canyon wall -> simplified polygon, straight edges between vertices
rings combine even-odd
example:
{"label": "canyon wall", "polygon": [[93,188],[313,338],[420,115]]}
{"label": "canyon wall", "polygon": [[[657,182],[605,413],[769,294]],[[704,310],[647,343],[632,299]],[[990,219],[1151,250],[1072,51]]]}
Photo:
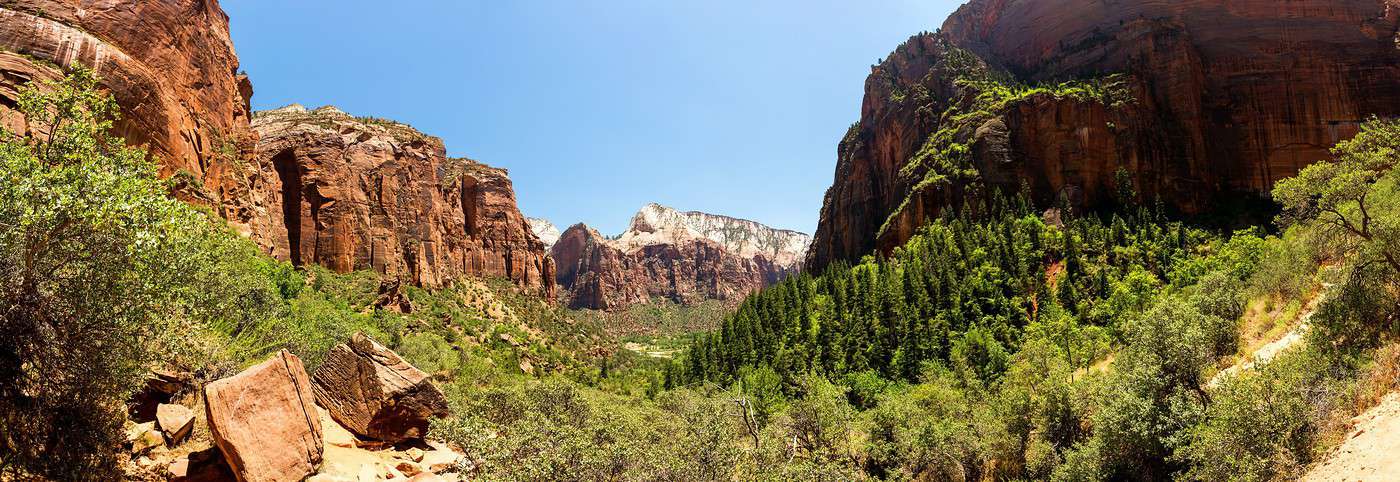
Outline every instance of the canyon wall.
{"label": "canyon wall", "polygon": [[549,251],[558,268],[557,281],[570,307],[607,310],[623,309],[631,305],[661,300],[690,304],[713,299],[738,299],[797,272],[808,242],[806,234],[774,229],[752,221],[696,212],[683,212],[655,204],[649,204],[636,213],[625,233],[610,239],[583,224],[577,224],[564,231]]}
{"label": "canyon wall", "polygon": [[159,161],[162,175],[174,178],[174,196],[212,209],[273,256],[299,264],[318,263],[338,271],[371,269],[425,286],[439,286],[458,276],[505,277],[530,290],[553,295],[553,265],[517,208],[510,180],[504,171],[468,160],[447,158],[441,141],[396,123],[374,119],[356,119],[333,110],[285,110],[259,118],[255,128],[250,111],[252,84],[242,73],[229,33],[229,19],[216,0],[0,0],[0,117],[8,129],[23,132],[30,127],[14,114],[19,87],[31,82],[60,79],[69,66],[82,65],[95,70],[122,110],[115,133],[134,145],[142,145]]}
{"label": "canyon wall", "polygon": [[[1400,56],[1396,36],[1400,13],[1396,0],[1136,0],[1098,1],[974,0],[953,13],[939,32],[916,35],[871,70],[860,119],[839,146],[835,181],[828,191],[807,265],[810,270],[900,245],[926,220],[987,189],[1027,190],[1041,206],[1061,201],[1088,207],[1116,202],[1123,172],[1141,201],[1161,200],[1184,213],[1200,213],[1239,195],[1265,195],[1274,183],[1327,156],[1330,146],[1355,134],[1359,124],[1372,116],[1400,116]],[[942,172],[929,159],[965,162],[972,174],[961,177]],[[1010,87],[1010,96],[987,86]]]}
{"label": "canyon wall", "polygon": [[404,124],[373,118],[357,118],[328,106],[310,112],[299,105],[258,113],[252,124],[260,139],[248,172],[252,178],[248,203],[228,215],[230,222],[276,257],[296,264],[315,263],[342,272],[368,268],[424,286],[436,287],[462,276],[505,277],[523,287],[553,296],[554,268],[543,245],[517,207],[512,185],[505,171],[468,159],[449,158],[440,139],[428,136]]}
{"label": "canyon wall", "polygon": [[[251,151],[253,141],[248,128],[252,87],[246,76],[239,73],[239,61],[229,36],[228,17],[214,0],[123,1],[100,0],[0,0],[0,111],[13,110],[19,86],[34,80],[54,80],[62,75],[61,69],[78,63],[95,70],[123,110],[115,132],[133,145],[144,145],[161,161],[163,175],[181,173],[190,186],[180,197],[219,209],[236,180],[227,176],[226,168]],[[10,116],[6,127],[22,131],[26,128],[17,116]]]}

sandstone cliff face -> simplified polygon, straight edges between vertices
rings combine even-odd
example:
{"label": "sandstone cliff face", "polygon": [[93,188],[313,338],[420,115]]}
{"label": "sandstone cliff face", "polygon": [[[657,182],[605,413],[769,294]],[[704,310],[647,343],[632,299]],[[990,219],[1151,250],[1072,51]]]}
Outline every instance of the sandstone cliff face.
{"label": "sandstone cliff face", "polygon": [[[238,72],[239,62],[229,36],[228,19],[216,0],[0,0],[0,115],[14,109],[18,87],[32,81],[59,79],[68,66],[83,65],[96,71],[123,111],[116,133],[135,145],[144,145],[160,162],[163,174],[178,178],[176,197],[210,207],[278,258],[299,263],[319,263],[340,271],[371,268],[430,287],[462,275],[508,277],[520,285],[552,295],[554,274],[543,245],[533,236],[515,204],[513,190],[505,172],[472,161],[447,159],[440,141],[389,121],[358,121],[337,112],[284,112],[260,120],[257,130],[270,134],[262,144],[250,123],[251,82]],[[22,119],[5,115],[8,129],[25,130]]]}
{"label": "sandstone cliff face", "polygon": [[583,224],[574,225],[563,233],[550,251],[558,269],[557,280],[571,307],[608,310],[622,309],[634,304],[663,299],[685,304],[712,299],[730,299],[742,297],[797,272],[809,239],[804,234],[773,229],[751,221],[694,212],[683,212],[650,203],[634,216],[628,230],[616,238],[609,239]]}
{"label": "sandstone cliff face", "polygon": [[[228,191],[236,191],[237,180],[225,175],[227,167],[250,150],[253,142],[248,128],[251,85],[238,71],[239,62],[228,34],[228,19],[216,0],[137,1],[133,0],[0,0],[0,112],[13,109],[17,87],[33,80],[51,80],[61,76],[60,67],[82,64],[97,71],[124,112],[116,130],[132,145],[146,145],[161,161],[164,174],[189,173],[191,188],[181,196],[219,209]],[[10,124],[11,129],[24,129],[22,125]]]}
{"label": "sandstone cliff face", "polygon": [[[1400,115],[1400,52],[1397,48],[1400,3],[1393,0],[1173,0],[1087,1],[973,0],[948,19],[940,33],[916,36],[871,71],[860,121],[840,145],[835,181],[827,195],[807,267],[817,269],[836,259],[855,259],[877,248],[888,250],[903,243],[924,220],[959,202],[972,191],[1027,186],[1042,205],[1060,198],[1082,205],[1101,205],[1114,199],[1116,172],[1125,171],[1143,199],[1158,198],[1187,213],[1206,211],[1217,201],[1236,193],[1265,194],[1275,182],[1326,156],[1328,147],[1355,134],[1358,124],[1373,115]],[[914,161],[931,146],[951,157],[963,156],[976,175],[932,183],[929,168]],[[1012,98],[979,115],[948,116],[973,112],[987,85],[957,81],[961,79],[990,79],[1023,87]],[[1093,83],[1101,87],[1109,84],[1132,101],[1118,102],[1103,95],[1024,87],[1080,79],[1101,79],[1111,73],[1120,75]]]}
{"label": "sandstone cliff face", "polygon": [[553,296],[555,267],[516,205],[512,184],[504,171],[471,160],[447,158],[442,142],[402,124],[378,119],[354,118],[331,107],[308,111],[298,105],[257,114],[253,124],[260,138],[252,165],[248,166],[250,193],[247,204],[229,213],[229,221],[277,257],[297,264],[316,263],[337,271],[371,269],[431,288],[462,276],[507,277],[520,286]]}

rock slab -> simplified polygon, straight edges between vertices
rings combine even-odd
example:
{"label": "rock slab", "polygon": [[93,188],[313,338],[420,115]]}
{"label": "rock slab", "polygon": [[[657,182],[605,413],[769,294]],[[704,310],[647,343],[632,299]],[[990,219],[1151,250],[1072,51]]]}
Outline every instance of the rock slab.
{"label": "rock slab", "polygon": [[316,414],[310,380],[299,358],[284,350],[268,360],[233,376],[209,384],[205,389],[207,415],[212,438],[240,482],[269,482],[301,480],[317,471],[323,455],[322,427]]}
{"label": "rock slab", "polygon": [[427,374],[414,367],[392,351],[361,333],[356,333],[349,341],[333,347],[313,376],[315,399],[339,423],[357,435],[392,443],[419,438],[426,434],[430,419],[450,415],[443,393],[431,383]]}
{"label": "rock slab", "polygon": [[156,416],[157,422],[162,432],[171,445],[177,445],[191,434],[195,419],[193,411],[186,407],[176,404],[160,404],[157,409]]}

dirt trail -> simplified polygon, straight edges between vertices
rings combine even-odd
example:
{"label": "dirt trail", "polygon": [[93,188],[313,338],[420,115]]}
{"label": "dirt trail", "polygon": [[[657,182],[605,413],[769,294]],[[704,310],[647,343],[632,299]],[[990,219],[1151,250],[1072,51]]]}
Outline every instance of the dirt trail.
{"label": "dirt trail", "polygon": [[1301,480],[1308,482],[1400,481],[1400,392],[1395,392],[1386,396],[1379,405],[1353,419],[1354,428],[1345,442],[1328,456],[1324,462],[1313,467]]}
{"label": "dirt trail", "polygon": [[1235,364],[1217,373],[1208,383],[1207,387],[1214,387],[1226,378],[1267,363],[1294,346],[1305,341],[1312,317],[1325,298],[1328,290],[1333,286],[1328,283],[1324,283],[1322,292],[1308,303],[1299,319],[1298,324],[1278,339],[1261,347],[1246,358]]}

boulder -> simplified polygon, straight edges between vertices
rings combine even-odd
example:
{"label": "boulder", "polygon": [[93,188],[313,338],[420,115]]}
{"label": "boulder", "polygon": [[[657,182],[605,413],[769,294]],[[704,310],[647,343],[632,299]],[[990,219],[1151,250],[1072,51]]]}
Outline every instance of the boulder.
{"label": "boulder", "polygon": [[131,454],[141,454],[153,448],[163,446],[164,440],[155,426],[155,422],[146,422],[128,427],[126,434],[127,441],[131,444]]}
{"label": "boulder", "polygon": [[233,482],[235,478],[219,453],[217,448],[211,448],[205,450],[191,453],[176,459],[168,465],[169,482]]}
{"label": "boulder", "polygon": [[173,404],[162,404],[157,407],[156,416],[157,424],[171,445],[176,445],[189,436],[192,431],[195,417],[193,411],[181,405]]}
{"label": "boulder", "polygon": [[189,373],[161,370],[154,370],[147,375],[142,387],[135,392],[127,402],[128,415],[134,422],[148,422],[156,420],[157,407],[161,404],[170,403],[177,395],[190,389],[193,385],[193,375]]}
{"label": "boulder", "polygon": [[207,416],[212,437],[239,482],[256,482],[299,481],[316,472],[323,455],[322,428],[314,407],[310,380],[299,358],[284,350],[272,358],[231,377],[212,382],[205,389]]}
{"label": "boulder", "polygon": [[315,401],[327,410],[333,419],[355,434],[391,443],[420,438],[426,433],[430,418],[448,416],[450,412],[442,392],[430,382],[428,375],[405,361],[400,356],[361,333],[356,333],[349,341],[333,347],[313,376]]}

